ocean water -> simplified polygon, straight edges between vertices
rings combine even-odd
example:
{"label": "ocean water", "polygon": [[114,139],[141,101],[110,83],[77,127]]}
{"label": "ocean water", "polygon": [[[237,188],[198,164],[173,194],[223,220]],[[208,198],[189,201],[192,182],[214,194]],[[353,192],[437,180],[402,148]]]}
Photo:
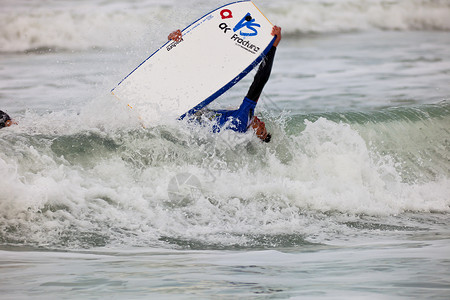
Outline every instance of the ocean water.
{"label": "ocean water", "polygon": [[[271,77],[256,109],[272,134],[271,143],[263,145],[251,132],[244,134],[224,131],[214,135],[206,128],[168,119],[144,129],[135,114],[108,93],[119,81],[166,40],[168,32],[184,26],[227,1],[118,1],[2,1],[0,8],[0,109],[7,112],[20,124],[0,130],[0,299],[236,299],[448,299],[450,294],[450,21],[449,1],[259,0],[254,2],[270,20],[283,28],[283,39],[278,48]],[[238,106],[252,81],[253,72],[213,104],[216,108]]]}

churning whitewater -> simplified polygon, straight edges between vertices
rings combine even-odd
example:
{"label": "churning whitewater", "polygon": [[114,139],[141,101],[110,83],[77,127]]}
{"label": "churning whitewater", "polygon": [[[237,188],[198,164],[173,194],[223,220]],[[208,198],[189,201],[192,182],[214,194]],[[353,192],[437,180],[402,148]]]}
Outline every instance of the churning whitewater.
{"label": "churning whitewater", "polygon": [[[207,128],[173,125],[163,125],[147,129],[113,128],[88,128],[84,123],[85,115],[51,114],[46,122],[59,125],[48,128],[37,128],[33,121],[22,121],[20,126],[2,134],[0,168],[9,176],[1,181],[1,240],[6,243],[56,247],[92,247],[113,244],[182,246],[186,243],[194,243],[251,246],[261,246],[255,236],[299,235],[305,241],[323,242],[333,237],[329,227],[332,222],[332,232],[342,225],[342,213],[352,219],[360,215],[385,217],[410,212],[430,212],[447,213],[449,209],[448,158],[448,135],[450,106],[446,103],[407,109],[389,109],[374,113],[317,114],[270,118],[269,125],[277,139],[268,145],[259,143],[250,133],[244,135],[227,131],[213,136]],[[179,182],[170,188],[170,180],[188,173],[196,183]],[[324,214],[331,217],[327,220],[321,220]],[[324,236],[315,237],[318,229]],[[30,113],[26,119],[38,118]]]}

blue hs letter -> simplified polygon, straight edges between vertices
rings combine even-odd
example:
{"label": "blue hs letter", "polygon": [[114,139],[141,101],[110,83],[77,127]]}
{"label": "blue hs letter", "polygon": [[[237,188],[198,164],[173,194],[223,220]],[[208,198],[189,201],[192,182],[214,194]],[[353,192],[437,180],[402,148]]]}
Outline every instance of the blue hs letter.
{"label": "blue hs letter", "polygon": [[257,30],[253,27],[261,27],[261,25],[256,23],[255,24],[255,19],[252,18],[249,12],[245,15],[234,28],[233,31],[235,32],[245,27],[251,31],[252,32],[244,32],[240,31],[240,35],[243,36],[254,36],[258,34]]}

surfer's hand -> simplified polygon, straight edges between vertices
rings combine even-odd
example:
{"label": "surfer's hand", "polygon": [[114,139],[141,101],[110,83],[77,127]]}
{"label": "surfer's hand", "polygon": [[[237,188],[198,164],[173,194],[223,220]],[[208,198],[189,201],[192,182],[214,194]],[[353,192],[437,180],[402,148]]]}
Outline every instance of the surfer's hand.
{"label": "surfer's hand", "polygon": [[177,42],[180,42],[182,38],[182,34],[181,30],[176,30],[169,34],[168,38],[169,40],[173,40]]}
{"label": "surfer's hand", "polygon": [[272,30],[272,33],[270,33],[274,36],[276,36],[276,38],[273,44],[273,46],[277,47],[281,39],[281,28],[277,26],[274,26]]}

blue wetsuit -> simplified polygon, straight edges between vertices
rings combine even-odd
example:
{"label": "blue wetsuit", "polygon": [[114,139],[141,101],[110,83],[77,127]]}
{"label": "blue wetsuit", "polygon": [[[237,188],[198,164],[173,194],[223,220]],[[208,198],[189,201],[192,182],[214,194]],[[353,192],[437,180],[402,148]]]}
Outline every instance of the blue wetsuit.
{"label": "blue wetsuit", "polygon": [[217,110],[211,111],[212,115],[208,118],[215,120],[217,122],[213,129],[215,133],[225,126],[225,129],[230,129],[239,132],[246,132],[254,115],[254,110],[264,87],[270,76],[271,71],[276,50],[276,47],[272,46],[264,59],[261,63],[247,94],[239,108],[236,110]]}

